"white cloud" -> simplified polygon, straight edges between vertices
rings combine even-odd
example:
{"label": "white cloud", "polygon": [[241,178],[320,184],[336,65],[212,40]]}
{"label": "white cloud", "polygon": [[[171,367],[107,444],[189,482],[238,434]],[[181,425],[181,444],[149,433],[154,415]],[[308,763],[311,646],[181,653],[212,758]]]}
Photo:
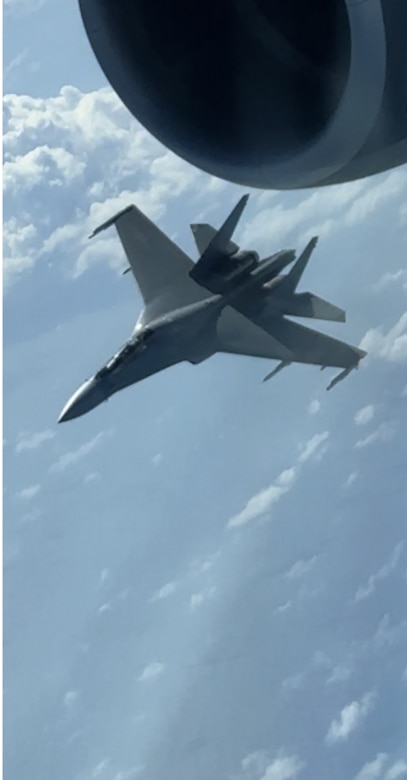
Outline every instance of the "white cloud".
{"label": "white cloud", "polygon": [[214,596],[216,592],[216,586],[212,586],[200,592],[192,594],[190,598],[190,607],[191,611],[195,611],[199,607],[206,601],[210,600]]}
{"label": "white cloud", "polygon": [[44,4],[46,0],[4,0],[4,6],[6,10],[12,14],[17,17],[23,17],[28,16],[34,13],[40,9]]}
{"label": "white cloud", "polygon": [[356,425],[361,426],[368,424],[373,418],[375,412],[375,408],[373,404],[365,406],[358,410],[354,417],[354,421]]}
{"label": "white cloud", "polygon": [[356,448],[363,448],[377,442],[381,442],[385,443],[391,441],[395,433],[395,428],[393,424],[388,422],[383,422],[377,429],[370,434],[364,438],[357,441],[355,445]]}
{"label": "white cloud", "polygon": [[26,500],[30,500],[39,494],[41,490],[41,485],[36,484],[27,487],[21,490],[17,495],[20,499]]}
{"label": "white cloud", "polygon": [[105,758],[99,762],[92,770],[92,779],[95,780],[103,775],[108,768],[110,764],[110,760],[107,758]]}
{"label": "white cloud", "polygon": [[379,292],[383,290],[392,285],[396,285],[403,288],[404,291],[407,291],[407,269],[398,269],[397,271],[384,273],[380,279],[373,287],[375,291]]}
{"label": "white cloud", "polygon": [[402,314],[397,322],[387,333],[383,333],[381,328],[369,329],[360,343],[360,348],[368,352],[369,356],[380,358],[392,363],[404,363],[407,359],[407,311]]}
{"label": "white cloud", "polygon": [[79,694],[77,690],[69,690],[64,694],[63,701],[65,707],[69,708],[73,707],[73,706],[76,702],[78,700]]}
{"label": "white cloud", "polygon": [[[3,75],[4,79],[4,83],[7,84],[7,81],[14,71],[18,70],[25,60],[26,60],[29,53],[28,49],[26,48],[17,55],[8,63],[4,69],[4,73]],[[5,4],[7,4],[7,0],[5,0]]]}
{"label": "white cloud", "polygon": [[298,459],[300,463],[306,462],[319,448],[322,443],[326,441],[329,436],[329,432],[327,431],[321,432],[323,433],[316,434],[305,444],[300,455]]}
{"label": "white cloud", "polygon": [[270,486],[262,490],[251,498],[243,509],[229,520],[227,526],[230,528],[237,528],[245,525],[269,512],[292,487],[300,471],[302,464],[306,462],[318,451],[318,456],[321,457],[325,452],[325,448],[321,448],[321,444],[327,440],[330,432],[326,431],[319,434],[314,435],[303,447],[298,458],[298,466],[294,466],[283,471]]}
{"label": "white cloud", "polygon": [[18,191],[23,186],[29,191],[36,187],[42,180],[46,179],[49,187],[66,186],[70,180],[81,177],[85,168],[85,163],[75,158],[73,154],[62,148],[52,148],[45,145],[39,146],[23,155],[16,156],[12,161],[5,161],[3,168],[3,187],[6,194],[8,190]]}
{"label": "white cloud", "polygon": [[355,596],[355,603],[364,600],[374,594],[378,583],[387,578],[397,567],[404,548],[404,542],[400,541],[395,547],[389,560],[375,573],[370,576],[366,584],[358,589]]}
{"label": "white cloud", "polygon": [[308,559],[299,560],[292,566],[285,576],[291,579],[297,579],[302,577],[306,575],[314,566],[317,560],[317,556],[314,556]]}
{"label": "white cloud", "polygon": [[266,769],[260,780],[293,780],[298,777],[305,765],[296,755],[291,756],[281,756],[275,759]]}
{"label": "white cloud", "polygon": [[358,472],[355,471],[350,473],[344,485],[347,489],[348,488],[357,480],[358,476]]}
{"label": "white cloud", "polygon": [[161,462],[163,457],[162,453],[156,453],[152,458],[152,463],[154,467],[157,467],[160,463]]}
{"label": "white cloud", "polygon": [[247,755],[241,762],[242,774],[240,777],[245,780],[295,780],[305,766],[305,763],[300,760],[297,755],[288,755],[281,750],[272,762],[264,751],[256,751]]}
{"label": "white cloud", "polygon": [[36,449],[46,442],[52,440],[55,436],[55,432],[51,430],[46,430],[31,434],[21,434],[15,448],[16,453],[19,454],[22,452]]}
{"label": "white cloud", "polygon": [[341,741],[347,740],[352,733],[357,729],[366,718],[373,708],[375,697],[372,691],[364,695],[360,700],[355,700],[343,708],[338,719],[332,721],[326,736],[326,740],[327,744],[331,745]]}
{"label": "white cloud", "polygon": [[385,613],[379,623],[377,630],[376,630],[371,643],[375,649],[380,649],[395,645],[400,642],[404,642],[407,628],[407,621],[403,621],[391,625],[389,614]]}
{"label": "white cloud", "polygon": [[384,780],[399,780],[399,778],[407,778],[407,762],[402,759],[395,762],[392,767],[388,769],[384,777]]}
{"label": "white cloud", "polygon": [[[124,259],[120,244],[114,235],[97,237],[89,244],[86,236],[98,225],[119,210],[133,202],[153,220],[159,220],[181,193],[192,193],[198,205],[203,195],[212,192],[216,181],[170,153],[134,120],[114,92],[108,87],[86,94],[71,86],[64,86],[58,95],[48,98],[9,94],[4,96],[4,161],[3,176],[6,195],[4,222],[4,267],[5,281],[8,286],[26,269],[58,252],[58,259],[68,275],[79,276],[97,263],[103,262],[115,269],[123,267]],[[73,267],[71,257],[77,258]],[[64,224],[59,220],[64,213]]]}
{"label": "white cloud", "polygon": [[296,474],[295,468],[284,470],[271,485],[258,493],[250,499],[243,510],[231,518],[228,523],[228,528],[236,528],[242,526],[263,515],[271,509],[290,489],[294,482]]}
{"label": "white cloud", "polygon": [[350,678],[352,671],[349,666],[343,665],[336,665],[332,670],[330,676],[326,679],[327,684],[334,684],[343,682]]}
{"label": "white cloud", "polygon": [[387,202],[397,196],[402,194],[407,188],[407,173],[402,168],[391,172],[383,179],[379,178],[373,185],[368,188],[352,203],[345,216],[345,225],[352,225],[364,221]]}
{"label": "white cloud", "polygon": [[383,753],[378,753],[375,759],[365,764],[355,777],[354,780],[380,780],[384,767],[387,762],[388,758],[387,754]]}
{"label": "white cloud", "polygon": [[292,604],[291,600],[289,600],[277,606],[275,612],[277,614],[281,614],[287,611],[291,608]]}
{"label": "white cloud", "polygon": [[143,670],[138,678],[138,681],[141,682],[149,681],[155,678],[164,672],[165,668],[165,664],[155,661],[146,666]]}
{"label": "white cloud", "polygon": [[407,173],[403,169],[384,174],[372,181],[366,180],[356,181],[330,187],[328,190],[320,189],[285,208],[281,203],[269,206],[256,214],[243,231],[241,244],[248,246],[254,241],[266,248],[271,241],[275,244],[282,244],[295,240],[305,241],[312,235],[318,234],[324,236],[331,235],[347,226],[353,226],[362,222],[396,198],[400,198],[407,189]]}
{"label": "white cloud", "polygon": [[177,585],[175,581],[171,581],[166,583],[153,594],[150,600],[152,602],[168,598],[170,596],[176,591]]}
{"label": "white cloud", "polygon": [[65,453],[49,468],[50,473],[60,473],[64,471],[69,467],[76,464],[82,460],[98,447],[106,436],[106,432],[101,432],[94,437],[94,438],[80,446],[77,450]]}
{"label": "white cloud", "polygon": [[296,691],[302,688],[306,677],[306,673],[302,672],[292,676],[288,677],[283,680],[282,685],[283,689],[291,691]]}
{"label": "white cloud", "polygon": [[314,415],[318,413],[321,407],[321,402],[317,399],[315,399],[309,403],[307,410],[310,415]]}
{"label": "white cloud", "polygon": [[98,482],[101,480],[101,476],[99,472],[97,471],[92,471],[94,472],[90,472],[85,476],[84,481],[85,484],[89,484],[91,483]]}

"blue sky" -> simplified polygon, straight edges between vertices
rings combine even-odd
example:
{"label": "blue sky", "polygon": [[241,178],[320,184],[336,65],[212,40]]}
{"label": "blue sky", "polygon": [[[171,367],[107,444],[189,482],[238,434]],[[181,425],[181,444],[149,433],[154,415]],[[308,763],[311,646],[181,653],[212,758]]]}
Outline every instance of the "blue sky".
{"label": "blue sky", "polygon": [[406,544],[407,326],[407,167],[362,182],[299,193],[254,192],[237,235],[238,242],[266,254],[286,246],[300,247],[315,232],[321,237],[303,286],[347,309],[347,325],[329,324],[323,330],[366,348],[370,354],[357,372],[327,395],[329,372],[295,365],[264,386],[261,380],[271,367],[266,361],[220,355],[196,367],[181,365],[121,393],[84,418],[57,428],[56,419],[70,393],[128,338],[142,303],[130,276],[119,275],[126,262],[113,230],[88,243],[90,230],[121,207],[133,201],[196,258],[189,223],[203,219],[219,224],[243,191],[198,172],[169,153],[137,124],[106,85],[83,32],[76,3],[11,0],[5,4],[4,239],[4,640],[5,769],[9,780],[56,778],[63,780],[153,780],[164,777],[230,780],[282,780],[330,777],[342,780],[396,780],[407,776]]}

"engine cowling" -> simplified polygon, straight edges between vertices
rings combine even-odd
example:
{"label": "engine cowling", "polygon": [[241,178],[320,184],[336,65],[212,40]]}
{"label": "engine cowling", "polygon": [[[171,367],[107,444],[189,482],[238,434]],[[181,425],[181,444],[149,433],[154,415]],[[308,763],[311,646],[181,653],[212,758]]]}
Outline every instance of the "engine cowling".
{"label": "engine cowling", "polygon": [[[216,176],[250,186],[281,188],[303,187],[352,178],[348,165],[369,143],[373,150],[386,140],[377,123],[386,85],[386,34],[381,0],[244,0],[207,0],[191,4],[191,0],[79,0],[84,24],[94,51],[110,83],[135,117],[163,143],[185,159]],[[406,0],[395,0],[393,6],[407,23]],[[361,167],[358,175],[375,172]],[[392,134],[390,117],[385,130]]]}

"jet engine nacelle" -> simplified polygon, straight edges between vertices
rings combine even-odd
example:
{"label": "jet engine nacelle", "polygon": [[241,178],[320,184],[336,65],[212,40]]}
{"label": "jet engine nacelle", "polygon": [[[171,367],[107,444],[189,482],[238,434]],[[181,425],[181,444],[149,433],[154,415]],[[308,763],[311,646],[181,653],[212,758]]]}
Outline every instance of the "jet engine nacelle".
{"label": "jet engine nacelle", "polygon": [[84,24],[94,52],[111,85],[135,117],[164,144],[186,160],[216,176],[248,186],[282,188],[304,187],[356,179],[407,161],[407,115],[404,98],[407,93],[406,0],[241,0],[134,0],[79,0]]}

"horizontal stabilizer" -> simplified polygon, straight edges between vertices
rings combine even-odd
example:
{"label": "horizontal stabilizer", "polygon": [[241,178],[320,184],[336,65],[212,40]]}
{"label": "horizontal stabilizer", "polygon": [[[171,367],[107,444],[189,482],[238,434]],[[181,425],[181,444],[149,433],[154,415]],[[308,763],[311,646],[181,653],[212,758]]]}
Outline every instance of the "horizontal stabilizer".
{"label": "horizontal stabilizer", "polygon": [[203,283],[212,272],[216,271],[216,265],[220,259],[231,254],[228,249],[232,235],[238,223],[249,198],[248,194],[243,196],[227,218],[220,229],[213,236],[200,258],[191,271],[190,276],[199,283]]}
{"label": "horizontal stabilizer", "polygon": [[305,270],[312,253],[316,246],[318,241],[318,237],[313,237],[309,242],[287,275],[282,282],[280,288],[281,293],[287,294],[294,293]]}
{"label": "horizontal stabilizer", "polygon": [[[217,233],[217,230],[211,225],[201,223],[203,224],[191,224],[191,229],[200,255],[204,255],[203,254]],[[231,255],[239,251],[239,246],[231,240],[229,240],[226,245],[225,249],[227,254]]]}
{"label": "horizontal stabilizer", "polygon": [[337,306],[311,293],[294,294],[287,302],[284,302],[284,311],[286,315],[333,321],[338,322],[346,322],[346,314],[344,310]]}

